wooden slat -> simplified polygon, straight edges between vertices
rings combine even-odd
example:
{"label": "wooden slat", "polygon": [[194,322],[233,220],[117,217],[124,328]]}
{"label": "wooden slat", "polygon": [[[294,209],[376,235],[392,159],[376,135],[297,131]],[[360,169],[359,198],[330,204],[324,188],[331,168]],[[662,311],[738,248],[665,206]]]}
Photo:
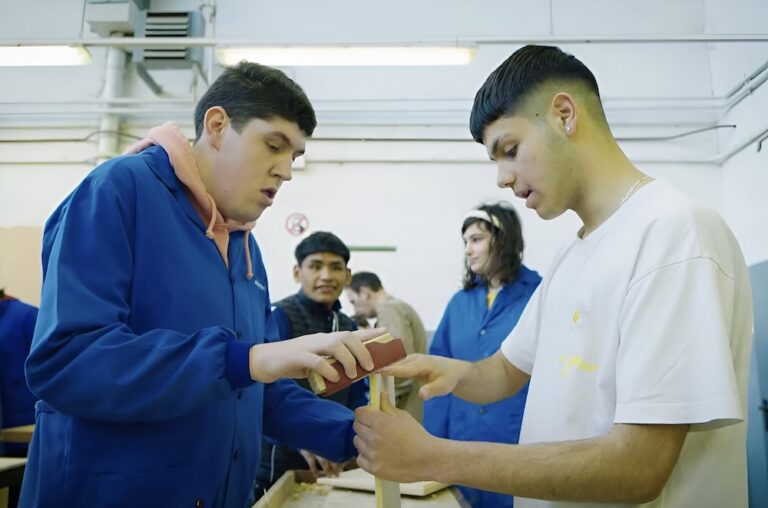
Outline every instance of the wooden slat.
{"label": "wooden slat", "polygon": [[22,426],[5,428],[0,430],[0,441],[14,443],[30,443],[35,426],[35,424]]}
{"label": "wooden slat", "polygon": [[[400,495],[400,488],[398,483],[375,477],[375,494],[376,508],[401,508]],[[388,376],[383,376],[379,374],[373,374],[369,376],[370,382],[370,405],[374,410],[381,410],[381,393],[386,390],[390,402],[394,407],[395,403],[394,377]]]}

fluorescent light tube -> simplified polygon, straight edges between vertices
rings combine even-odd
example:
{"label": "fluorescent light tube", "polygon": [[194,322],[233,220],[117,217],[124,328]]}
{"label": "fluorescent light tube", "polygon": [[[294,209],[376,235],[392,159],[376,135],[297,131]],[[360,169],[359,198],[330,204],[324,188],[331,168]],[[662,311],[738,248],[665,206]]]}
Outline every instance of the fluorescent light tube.
{"label": "fluorescent light tube", "polygon": [[406,47],[362,46],[333,47],[329,46],[310,46],[306,47],[293,46],[289,47],[232,47],[216,48],[217,60],[224,65],[234,65],[243,60],[274,66],[421,66],[462,65],[469,64],[474,57],[475,49],[467,47],[443,47],[413,46]]}
{"label": "fluorescent light tube", "polygon": [[82,46],[0,46],[0,66],[60,66],[83,65],[91,62],[91,57],[88,51]]}

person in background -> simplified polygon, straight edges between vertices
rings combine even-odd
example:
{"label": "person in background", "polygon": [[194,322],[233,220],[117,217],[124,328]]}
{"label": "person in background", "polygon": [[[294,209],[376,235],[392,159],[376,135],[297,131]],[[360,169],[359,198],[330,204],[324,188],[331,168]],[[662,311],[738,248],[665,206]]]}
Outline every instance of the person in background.
{"label": "person in background", "polygon": [[259,248],[250,230],[291,176],[292,161],[303,153],[316,124],[314,109],[301,88],[279,70],[243,61],[225,69],[199,100],[194,112],[195,140],[192,146],[177,126],[170,123],[151,129],[147,138],[130,147],[127,154],[102,164],[83,179],[46,222],[42,251],[43,277],[42,301],[25,375],[31,389],[37,395],[36,424],[22,487],[20,506],[128,506],[245,508],[249,504],[263,436],[341,462],[354,456],[351,410],[331,401],[322,400],[285,378],[303,378],[309,368],[334,381],[339,376],[324,356],[337,358],[349,376],[357,373],[356,360],[369,371],[374,364],[362,341],[382,333],[376,330],[313,335],[282,342],[264,343],[270,306],[267,276]]}
{"label": "person in background", "polygon": [[[267,338],[271,341],[281,341],[320,332],[352,331],[357,329],[355,322],[340,310],[341,306],[338,298],[350,280],[351,273],[347,266],[350,258],[350,252],[346,245],[334,234],[327,232],[315,232],[303,239],[295,249],[296,264],[293,268],[293,279],[300,284],[300,292],[272,304],[273,336]],[[261,463],[257,473],[254,489],[257,500],[287,471],[309,469],[315,476],[339,472],[339,466],[306,450],[298,450],[272,442],[265,438],[262,444]],[[353,410],[367,403],[367,387],[364,380],[360,380],[327,398]],[[308,382],[304,379],[296,381],[306,389],[310,389]]]}
{"label": "person in background", "polygon": [[[414,308],[407,303],[389,294],[384,288],[379,277],[373,272],[358,272],[353,274],[347,290],[347,297],[354,308],[356,314],[375,320],[376,326],[387,328],[392,336],[401,339],[407,354],[420,353],[426,353],[427,337],[422,321]],[[397,407],[406,410],[420,422],[422,418],[422,403],[417,392],[417,385],[410,379],[397,379],[395,383]]]}
{"label": "person in background", "polygon": [[610,130],[594,75],[580,60],[556,47],[528,45],[516,51],[491,74],[476,95],[469,124],[474,140],[483,144],[497,167],[497,186],[511,190],[543,219],[552,219],[572,209],[583,223],[569,244],[557,256],[513,330],[497,353],[476,363],[436,356],[414,355],[381,372],[390,375],[420,378],[425,383],[420,390],[425,399],[450,393],[470,402],[487,404],[513,396],[530,381],[519,445],[439,439],[429,434],[405,413],[385,404],[382,411],[356,410],[358,465],[380,477],[403,482],[429,479],[515,495],[515,508],[637,506],[667,508],[747,506],[746,436],[745,409],[753,324],[753,307],[747,266],[735,236],[718,213],[688,198],[676,189],[641,172],[624,153]]}
{"label": "person in background", "polygon": [[[434,334],[429,349],[429,354],[473,362],[485,359],[496,354],[503,340],[509,335],[541,280],[538,274],[523,265],[524,242],[519,219],[514,209],[507,203],[483,205],[467,213],[462,221],[461,232],[464,243],[465,265],[463,288],[452,297]],[[490,404],[476,404],[451,395],[430,400],[425,403],[424,427],[433,435],[443,438],[470,441],[484,441],[514,444],[518,442],[528,388],[526,384],[514,397]],[[497,508],[513,506],[513,496],[459,486],[462,495],[473,508]]]}
{"label": "person in background", "polygon": [[[27,385],[24,373],[24,365],[31,347],[38,311],[36,307],[25,303],[5,293],[4,288],[0,291],[0,427],[5,428],[33,424],[34,420],[36,398]],[[19,443],[0,443],[0,455],[19,457],[26,456],[28,445]]]}

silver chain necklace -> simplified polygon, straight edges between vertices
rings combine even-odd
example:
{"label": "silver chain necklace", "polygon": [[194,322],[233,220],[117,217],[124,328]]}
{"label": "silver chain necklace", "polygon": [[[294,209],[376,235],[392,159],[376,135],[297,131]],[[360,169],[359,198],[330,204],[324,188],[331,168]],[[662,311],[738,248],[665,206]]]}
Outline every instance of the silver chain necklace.
{"label": "silver chain necklace", "polygon": [[640,184],[650,178],[648,175],[644,175],[636,181],[628,190],[620,202],[620,206],[623,206],[637,188]]}

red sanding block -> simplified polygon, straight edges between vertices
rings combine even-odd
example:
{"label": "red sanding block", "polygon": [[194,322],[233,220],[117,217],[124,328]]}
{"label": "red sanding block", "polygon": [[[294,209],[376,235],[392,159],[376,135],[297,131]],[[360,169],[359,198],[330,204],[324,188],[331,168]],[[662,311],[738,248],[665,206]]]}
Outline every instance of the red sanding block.
{"label": "red sanding block", "polygon": [[353,378],[347,376],[341,363],[334,358],[328,359],[332,367],[336,369],[340,377],[338,381],[330,381],[311,369],[308,373],[308,380],[311,387],[314,392],[323,396],[329,396],[345,388],[355,381],[395,362],[406,357],[406,353],[402,341],[387,333],[365,342],[365,346],[371,354],[374,364],[374,369],[370,371],[365,370],[358,362],[357,367],[357,376]]}

